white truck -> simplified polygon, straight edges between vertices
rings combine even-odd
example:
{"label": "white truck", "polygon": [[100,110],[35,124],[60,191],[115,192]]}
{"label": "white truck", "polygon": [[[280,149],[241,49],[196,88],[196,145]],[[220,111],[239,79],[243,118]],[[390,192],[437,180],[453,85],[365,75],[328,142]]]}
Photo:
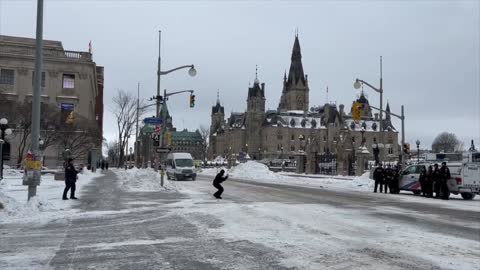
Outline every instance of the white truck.
{"label": "white truck", "polygon": [[171,153],[167,155],[166,170],[167,179],[182,180],[190,178],[193,182],[196,178],[196,168],[192,157],[190,153]]}

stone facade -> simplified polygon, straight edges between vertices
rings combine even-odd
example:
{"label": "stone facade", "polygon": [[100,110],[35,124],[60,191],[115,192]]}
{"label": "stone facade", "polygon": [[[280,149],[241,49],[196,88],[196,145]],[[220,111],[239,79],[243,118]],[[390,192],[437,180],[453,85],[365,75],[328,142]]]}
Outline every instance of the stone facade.
{"label": "stone facade", "polygon": [[298,36],[296,35],[293,47],[289,75],[285,74],[281,99],[277,110],[265,110],[265,85],[255,78],[253,86],[248,89],[247,100],[247,111],[241,113],[235,112],[225,121],[224,109],[218,97],[216,105],[212,107],[211,117],[209,158],[220,156],[227,158],[231,155],[239,155],[247,153],[253,159],[267,159],[284,158],[293,159],[299,155],[305,155],[309,148],[317,154],[328,153],[333,153],[342,158],[347,155],[354,156],[356,150],[361,146],[363,137],[366,147],[371,150],[373,144],[380,143],[380,156],[382,160],[398,158],[400,146],[398,144],[398,133],[391,123],[388,104],[384,121],[384,131],[379,131],[380,121],[377,114],[372,114],[366,96],[362,93],[356,101],[364,104],[364,109],[361,121],[354,121],[350,113],[344,111],[344,105],[326,104],[308,109],[309,105],[309,94],[308,77],[304,73],[301,61],[301,54]]}
{"label": "stone facade", "polygon": [[[41,99],[43,103],[52,105],[60,110],[67,109],[93,123],[101,130],[103,122],[103,67],[97,66],[93,60],[91,52],[69,51],[64,49],[60,41],[44,40],[43,57],[42,88]],[[35,57],[35,39],[0,35],[0,70],[2,77],[0,84],[0,94],[2,99],[18,102],[31,101],[33,96],[33,89]],[[46,166],[57,166],[61,150],[51,146],[45,152]],[[14,149],[17,142],[14,137],[11,142]],[[86,158],[78,161],[86,163]],[[13,155],[12,162],[18,159]]]}

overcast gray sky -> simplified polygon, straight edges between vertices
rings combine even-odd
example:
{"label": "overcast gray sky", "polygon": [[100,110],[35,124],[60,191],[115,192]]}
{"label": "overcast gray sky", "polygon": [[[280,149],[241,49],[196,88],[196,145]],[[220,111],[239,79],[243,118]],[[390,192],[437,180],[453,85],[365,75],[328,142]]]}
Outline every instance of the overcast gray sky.
{"label": "overcast gray sky", "polygon": [[[227,113],[246,110],[247,87],[255,78],[255,65],[258,65],[260,81],[266,83],[267,108],[276,109],[281,95],[283,73],[289,66],[295,31],[298,27],[305,73],[309,75],[310,95],[310,106],[324,104],[327,100],[325,89],[329,86],[329,100],[349,107],[358,93],[353,87],[354,78],[358,77],[375,85],[379,84],[379,55],[383,56],[384,99],[389,101],[393,112],[400,112],[400,106],[404,103],[406,112],[406,139],[413,145],[416,139],[429,146],[437,134],[443,131],[453,132],[469,146],[470,139],[475,139],[480,147],[480,1],[242,1],[61,1],[47,0],[45,4],[44,23],[44,39],[61,40],[65,49],[88,51],[88,41],[92,40],[94,61],[99,65],[105,66],[105,97],[104,136],[110,140],[116,137],[116,128],[110,112],[111,100],[117,90],[122,89],[136,93],[138,81],[141,85],[141,98],[147,98],[155,94],[158,47],[158,30],[162,30],[162,67],[167,69],[187,64],[195,64],[199,74],[193,78],[181,71],[162,77],[162,89],[175,90],[194,89],[196,93],[196,107],[192,109],[188,107],[188,95],[171,97],[169,106],[176,128],[193,130],[202,125],[210,126],[210,110],[216,99],[217,88]],[[35,38],[36,1],[0,0],[0,34]],[[379,104],[378,93],[365,89],[371,104]],[[397,120],[396,127],[400,131],[400,124]]]}

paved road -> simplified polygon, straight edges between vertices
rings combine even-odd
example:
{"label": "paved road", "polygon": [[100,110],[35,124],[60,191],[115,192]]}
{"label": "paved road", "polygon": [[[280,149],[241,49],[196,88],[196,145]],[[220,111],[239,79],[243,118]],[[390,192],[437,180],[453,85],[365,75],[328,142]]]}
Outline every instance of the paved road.
{"label": "paved road", "polygon": [[[69,219],[54,221],[46,225],[7,225],[0,228],[0,254],[4,254],[0,262],[0,269],[291,269],[281,264],[286,255],[266,245],[245,240],[233,241],[206,234],[200,230],[220,228],[223,224],[221,220],[206,214],[192,214],[187,218],[176,211],[176,204],[189,198],[188,194],[173,192],[169,193],[147,192],[124,192],[116,186],[117,179],[111,171],[95,180],[88,186],[83,188],[82,196],[75,206],[80,212]],[[480,243],[480,228],[473,226],[464,226],[454,220],[461,220],[468,223],[478,224],[480,220],[480,212],[455,210],[417,203],[400,202],[384,194],[367,194],[335,191],[230,180],[226,184],[225,201],[246,205],[256,202],[276,202],[301,205],[306,204],[316,204],[329,205],[346,209],[374,209],[379,206],[401,207],[419,213],[413,217],[405,213],[388,213],[371,211],[371,215],[394,220],[417,223],[429,231],[438,231],[451,237],[473,239]],[[178,187],[196,191],[207,199],[213,191],[210,183],[211,179],[201,176],[194,182],[181,182],[175,183]],[[395,263],[391,269],[442,269],[437,265],[417,261],[409,262],[402,262],[397,258],[392,257],[386,264]],[[422,218],[421,213],[441,216],[445,221],[440,222],[436,219]],[[363,250],[364,256],[375,258],[380,251]],[[347,269],[350,267],[338,265],[327,269]]]}

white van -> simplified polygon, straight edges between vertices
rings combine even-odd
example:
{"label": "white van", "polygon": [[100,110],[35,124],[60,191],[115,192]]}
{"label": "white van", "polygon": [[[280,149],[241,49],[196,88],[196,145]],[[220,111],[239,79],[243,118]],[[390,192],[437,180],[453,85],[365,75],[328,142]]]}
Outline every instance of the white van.
{"label": "white van", "polygon": [[171,153],[167,155],[166,167],[166,171],[167,179],[181,180],[190,178],[195,181],[196,177],[196,170],[193,159],[190,153]]}

